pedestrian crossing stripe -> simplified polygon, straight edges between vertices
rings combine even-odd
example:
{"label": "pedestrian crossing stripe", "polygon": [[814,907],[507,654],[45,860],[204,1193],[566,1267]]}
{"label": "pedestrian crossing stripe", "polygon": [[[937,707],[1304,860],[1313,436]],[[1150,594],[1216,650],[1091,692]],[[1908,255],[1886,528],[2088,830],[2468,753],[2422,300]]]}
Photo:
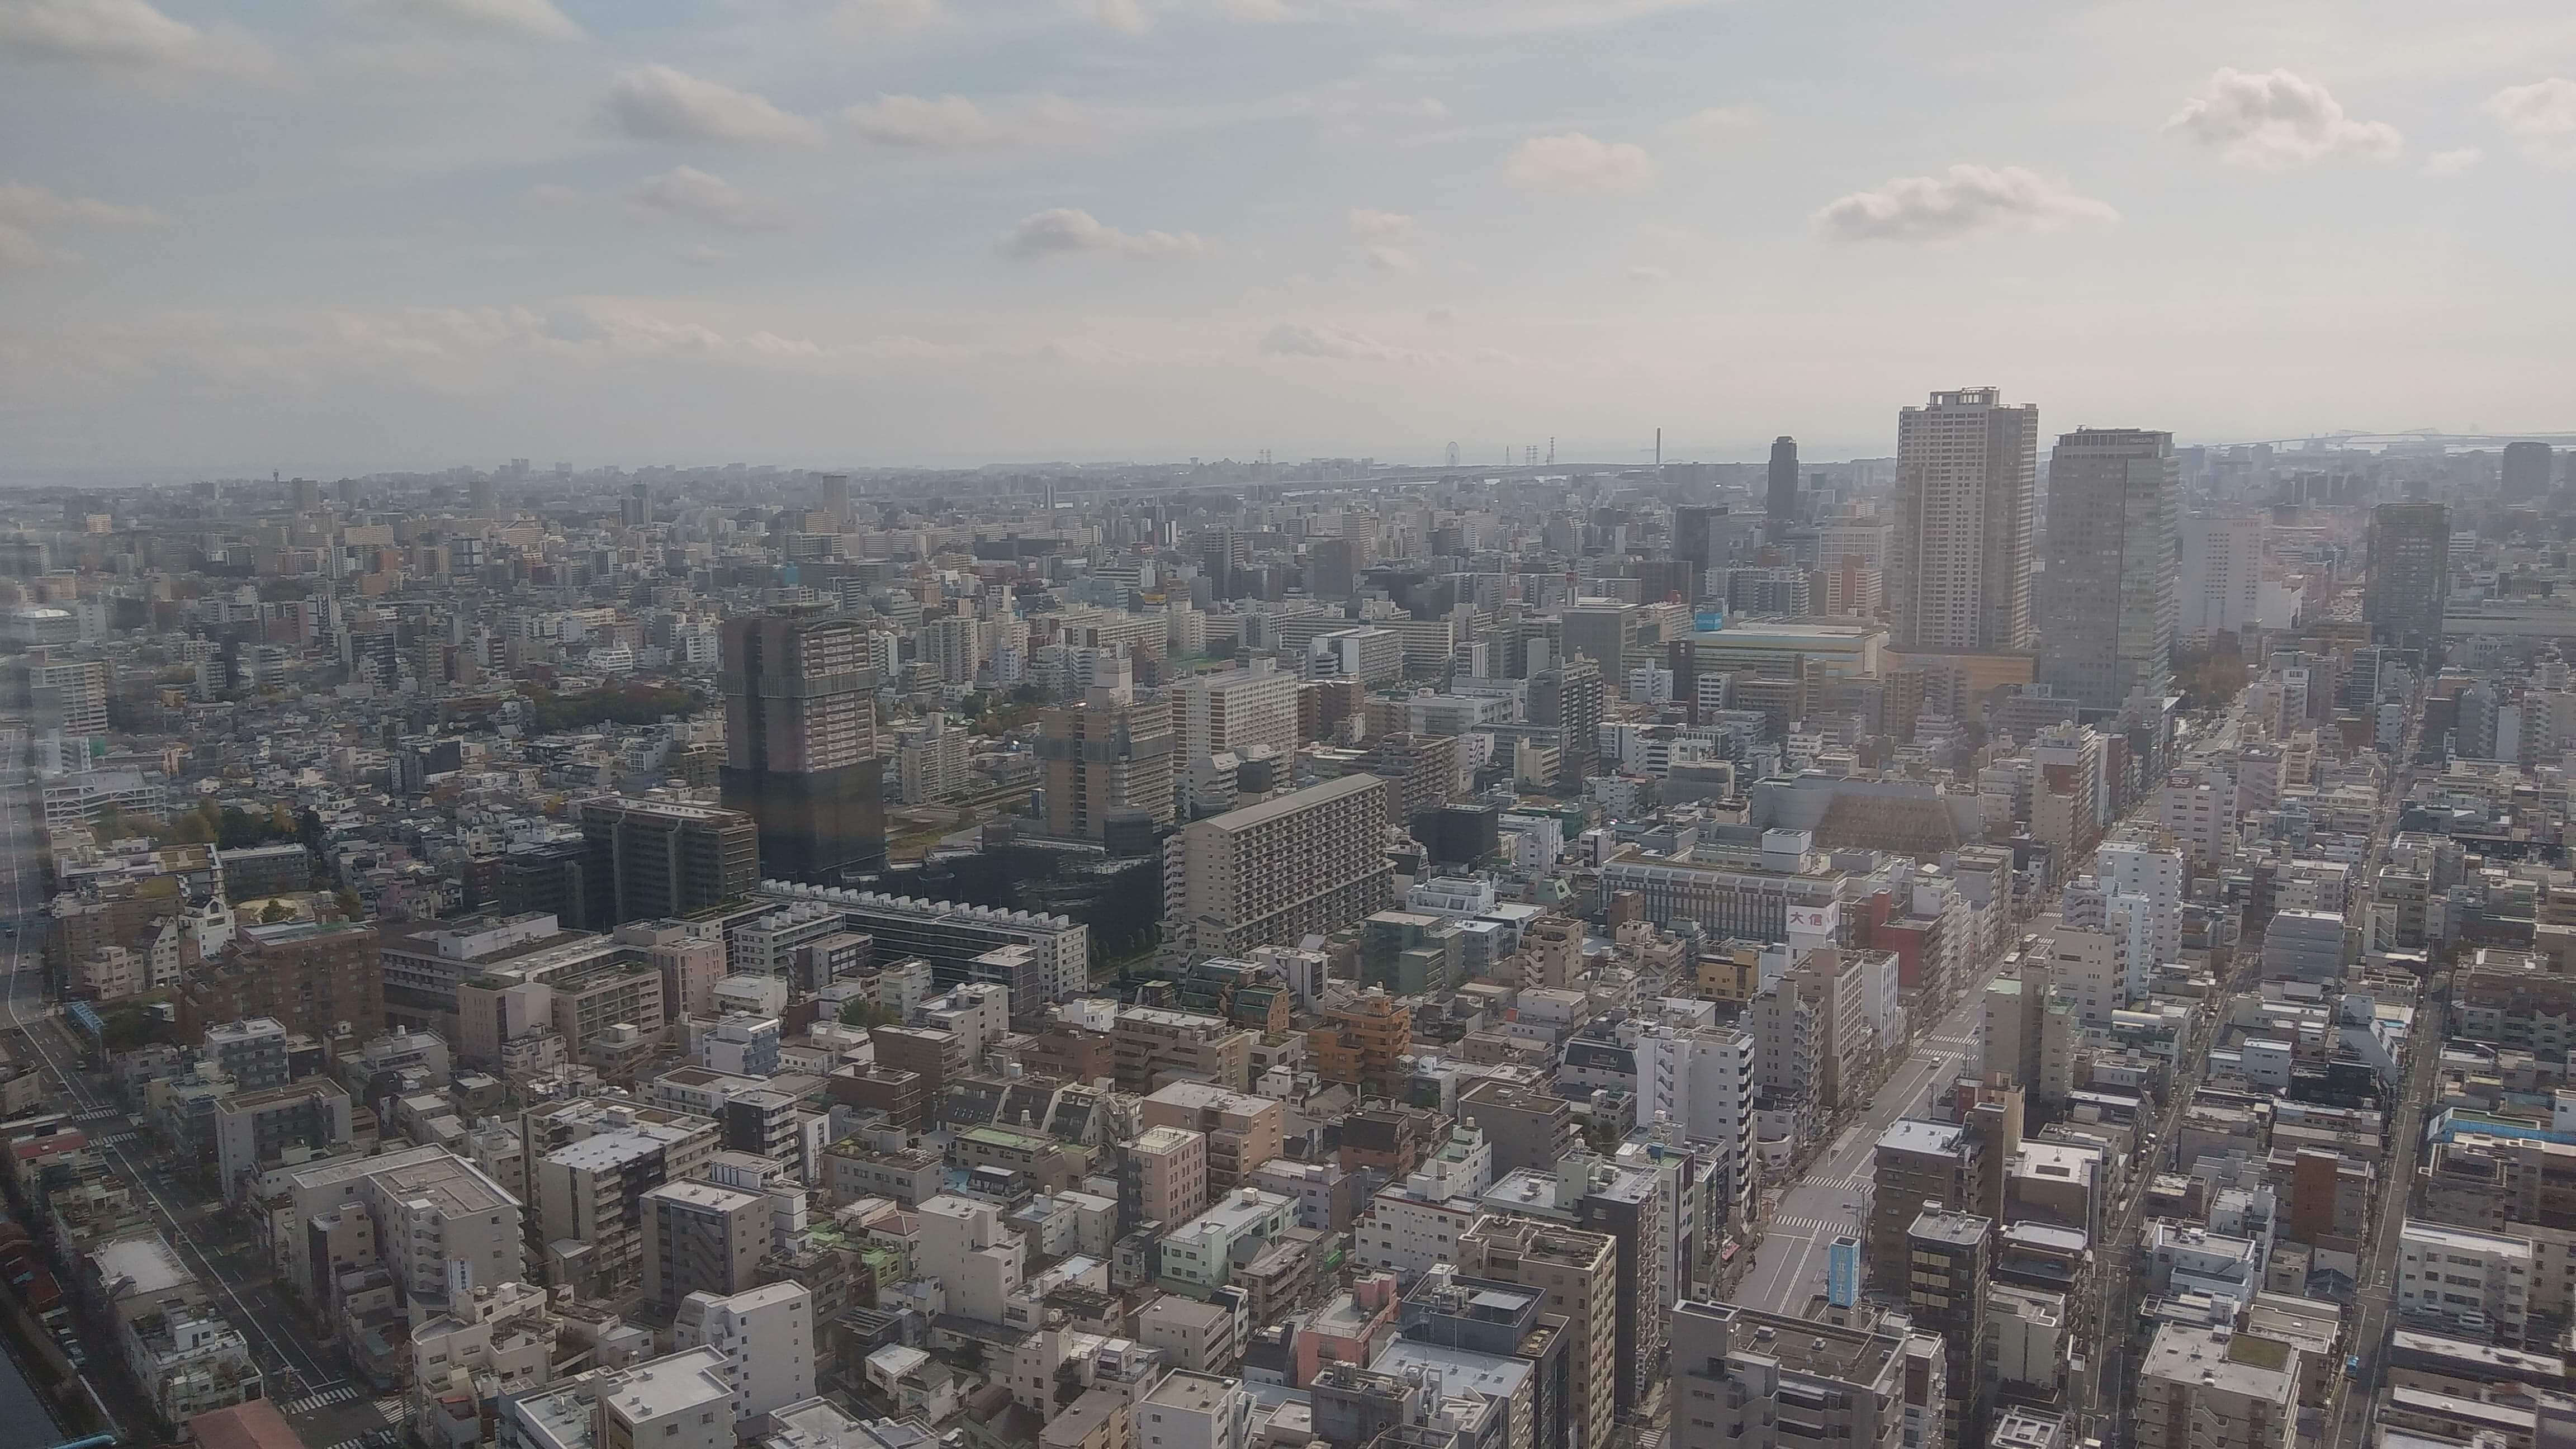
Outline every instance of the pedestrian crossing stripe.
{"label": "pedestrian crossing stripe", "polygon": [[1774,1227],[1816,1233],[1840,1233],[1848,1231],[1848,1225],[1804,1217],[1784,1217],[1774,1218]]}
{"label": "pedestrian crossing stripe", "polygon": [[362,1390],[353,1383],[343,1381],[292,1401],[283,1406],[282,1412],[291,1415],[304,1414],[358,1397]]}
{"label": "pedestrian crossing stripe", "polygon": [[122,1115],[120,1109],[112,1108],[98,1108],[78,1114],[75,1120],[84,1121],[98,1121]]}
{"label": "pedestrian crossing stripe", "polygon": [[137,1140],[139,1134],[134,1131],[123,1131],[104,1135],[94,1140],[101,1146],[120,1146]]}
{"label": "pedestrian crossing stripe", "polygon": [[390,1421],[398,1421],[402,1418],[405,1407],[405,1400],[400,1396],[389,1396],[376,1399],[373,1405],[380,1416]]}

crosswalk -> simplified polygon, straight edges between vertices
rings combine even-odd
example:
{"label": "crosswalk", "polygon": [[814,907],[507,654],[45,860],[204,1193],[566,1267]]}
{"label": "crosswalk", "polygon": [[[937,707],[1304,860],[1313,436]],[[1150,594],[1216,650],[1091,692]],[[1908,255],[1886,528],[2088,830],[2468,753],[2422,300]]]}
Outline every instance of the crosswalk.
{"label": "crosswalk", "polygon": [[1834,1178],[1807,1181],[1806,1186],[1820,1188],[1838,1192],[1862,1192],[1871,1188],[1875,1181],[1873,1173],[1857,1173]]}
{"label": "crosswalk", "polygon": [[281,1412],[287,1415],[300,1415],[359,1397],[363,1391],[357,1384],[346,1380],[319,1388],[316,1392],[284,1404]]}
{"label": "crosswalk", "polygon": [[1852,1226],[1848,1221],[1837,1222],[1797,1216],[1778,1216],[1771,1221],[1774,1230],[1808,1234],[1841,1236],[1852,1231]]}
{"label": "crosswalk", "polygon": [[84,1122],[104,1120],[122,1115],[121,1109],[110,1107],[102,1107],[77,1114],[75,1120]]}
{"label": "crosswalk", "polygon": [[128,1130],[108,1134],[92,1139],[97,1145],[108,1146],[122,1146],[136,1141],[140,1135],[137,1131]]}
{"label": "crosswalk", "polygon": [[376,1398],[374,1406],[379,1415],[389,1423],[399,1423],[404,1414],[405,1401],[400,1395]]}

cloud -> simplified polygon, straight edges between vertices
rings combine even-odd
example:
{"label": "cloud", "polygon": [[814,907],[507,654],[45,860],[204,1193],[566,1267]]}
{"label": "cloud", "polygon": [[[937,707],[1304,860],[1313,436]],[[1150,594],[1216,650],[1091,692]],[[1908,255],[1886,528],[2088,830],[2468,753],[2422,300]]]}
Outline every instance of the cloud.
{"label": "cloud", "polygon": [[1083,210],[1059,208],[1033,214],[1015,225],[999,244],[1004,256],[1033,261],[1051,256],[1080,254],[1109,255],[1145,260],[1180,258],[1204,254],[1207,244],[1195,234],[1157,231],[1130,233],[1105,225]]}
{"label": "cloud", "polygon": [[39,238],[38,232],[65,227],[154,227],[168,225],[167,218],[147,208],[121,205],[84,197],[66,197],[34,185],[0,183],[0,269],[19,269],[78,259],[76,254],[51,247]]}
{"label": "cloud", "polygon": [[60,196],[39,186],[0,183],[0,223],[30,229],[69,225],[132,227],[168,226],[168,219],[148,208],[116,204],[89,198]]}
{"label": "cloud", "polygon": [[1351,234],[1360,241],[1390,244],[1404,244],[1418,239],[1419,230],[1414,217],[1404,214],[1365,208],[1351,208],[1345,216]]}
{"label": "cloud", "polygon": [[1272,356],[1384,362],[1404,362],[1420,360],[1423,354],[1381,342],[1365,335],[1322,324],[1278,323],[1259,340],[1259,351]]}
{"label": "cloud", "polygon": [[2465,173],[2480,164],[2484,157],[2483,151],[2475,146],[2437,152],[2428,157],[2421,169],[2423,175],[2430,177],[2448,177]]}
{"label": "cloud", "polygon": [[1140,33],[1149,28],[1149,21],[1138,0],[1087,0],[1091,17],[1104,27],[1127,33]]}
{"label": "cloud", "polygon": [[413,13],[440,20],[549,40],[581,39],[586,33],[550,0],[403,0],[403,7]]}
{"label": "cloud", "polygon": [[1662,285],[1671,281],[1673,274],[1667,267],[1640,264],[1627,266],[1624,271],[1625,276],[1632,281],[1650,285]]}
{"label": "cloud", "polygon": [[1360,259],[1376,270],[1394,272],[1411,272],[1419,269],[1419,260],[1410,250],[1398,246],[1379,244],[1357,248]]}
{"label": "cloud", "polygon": [[2226,163],[2262,169],[2282,169],[2339,156],[2392,160],[2404,149],[2401,134],[2388,123],[2353,120],[2326,88],[2282,68],[2258,75],[2223,67],[2213,75],[2206,88],[2168,121],[2165,128],[2217,152]]}
{"label": "cloud", "polygon": [[820,129],[810,120],[786,113],[762,97],[695,77],[665,65],[654,64],[623,72],[614,80],[606,103],[609,116],[628,135],[645,140],[717,142],[735,144],[812,144],[820,139]]}
{"label": "cloud", "polygon": [[1074,107],[1054,97],[1038,98],[1013,115],[995,114],[962,97],[951,95],[934,99],[905,95],[890,95],[845,109],[841,116],[861,138],[884,145],[929,150],[959,150],[1042,144],[1068,139],[1079,131],[1082,119]]}
{"label": "cloud", "polygon": [[1939,176],[1898,178],[1873,191],[1856,192],[1834,200],[1814,215],[1817,230],[1843,241],[1927,241],[1998,229],[2054,230],[2078,223],[2116,223],[2119,213],[2103,202],[2083,196],[2020,167],[1993,168],[1960,163]]}
{"label": "cloud", "polygon": [[1766,116],[1760,107],[1748,103],[1705,108],[1674,122],[1667,128],[1673,135],[1702,146],[1712,148],[1730,146],[1762,127]]}
{"label": "cloud", "polygon": [[1658,170],[1650,154],[1632,143],[1605,143],[1581,132],[1562,135],[1535,137],[1523,141],[1506,159],[1504,171],[1508,183],[1526,191],[1568,194],[1608,195],[1640,191],[1652,185]]}
{"label": "cloud", "polygon": [[729,260],[729,254],[719,249],[701,243],[681,248],[675,255],[679,261],[692,266],[709,267],[720,265]]}
{"label": "cloud", "polygon": [[1220,14],[1242,23],[1262,24],[1286,22],[1298,18],[1297,13],[1281,0],[1217,0],[1217,8]]}
{"label": "cloud", "polygon": [[2533,83],[2499,90],[2483,104],[2482,110],[2503,129],[2521,142],[2526,153],[2535,159],[2556,163],[2576,161],[2576,81],[2554,77]]}
{"label": "cloud", "polygon": [[268,68],[268,55],[252,42],[228,35],[216,35],[166,15],[144,0],[0,0],[0,52],[15,50],[26,56],[138,73],[203,72],[254,73]]}
{"label": "cloud", "polygon": [[684,165],[646,180],[629,197],[636,205],[667,215],[739,231],[776,230],[786,223],[773,207],[712,174]]}

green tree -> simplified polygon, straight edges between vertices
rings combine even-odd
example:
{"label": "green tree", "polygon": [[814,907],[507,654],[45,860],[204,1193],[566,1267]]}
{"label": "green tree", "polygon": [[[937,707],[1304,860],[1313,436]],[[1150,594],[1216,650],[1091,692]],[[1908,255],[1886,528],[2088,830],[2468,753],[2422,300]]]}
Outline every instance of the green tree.
{"label": "green tree", "polygon": [[863,999],[852,999],[844,1005],[840,1018],[841,1024],[862,1029],[899,1024],[899,1017],[892,1010]]}
{"label": "green tree", "polygon": [[263,907],[259,918],[261,924],[278,924],[295,919],[295,910],[281,900],[272,900]]}

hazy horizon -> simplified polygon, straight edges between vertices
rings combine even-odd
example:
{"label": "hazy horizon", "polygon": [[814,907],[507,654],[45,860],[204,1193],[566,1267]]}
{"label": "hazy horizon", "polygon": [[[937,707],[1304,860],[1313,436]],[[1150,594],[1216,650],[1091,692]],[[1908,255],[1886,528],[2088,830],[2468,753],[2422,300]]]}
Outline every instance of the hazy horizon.
{"label": "hazy horizon", "polygon": [[2043,430],[2135,425],[2218,443],[2362,429],[2564,428],[2565,342],[2576,316],[2563,258],[2576,139],[2576,14],[2532,0],[2453,6],[2001,3],[1966,13],[1629,0],[748,0],[715,9],[583,0],[365,0],[311,11],[164,0],[0,0],[0,119],[23,143],[0,171],[0,480],[433,471],[516,456],[588,466],[690,456],[824,468],[1324,455],[1485,464],[1556,434],[1559,458],[1646,461],[1661,425],[1668,457],[1747,462],[1786,432],[1819,458],[1892,454],[1896,410],[1939,388],[1989,384],[2041,408]]}

